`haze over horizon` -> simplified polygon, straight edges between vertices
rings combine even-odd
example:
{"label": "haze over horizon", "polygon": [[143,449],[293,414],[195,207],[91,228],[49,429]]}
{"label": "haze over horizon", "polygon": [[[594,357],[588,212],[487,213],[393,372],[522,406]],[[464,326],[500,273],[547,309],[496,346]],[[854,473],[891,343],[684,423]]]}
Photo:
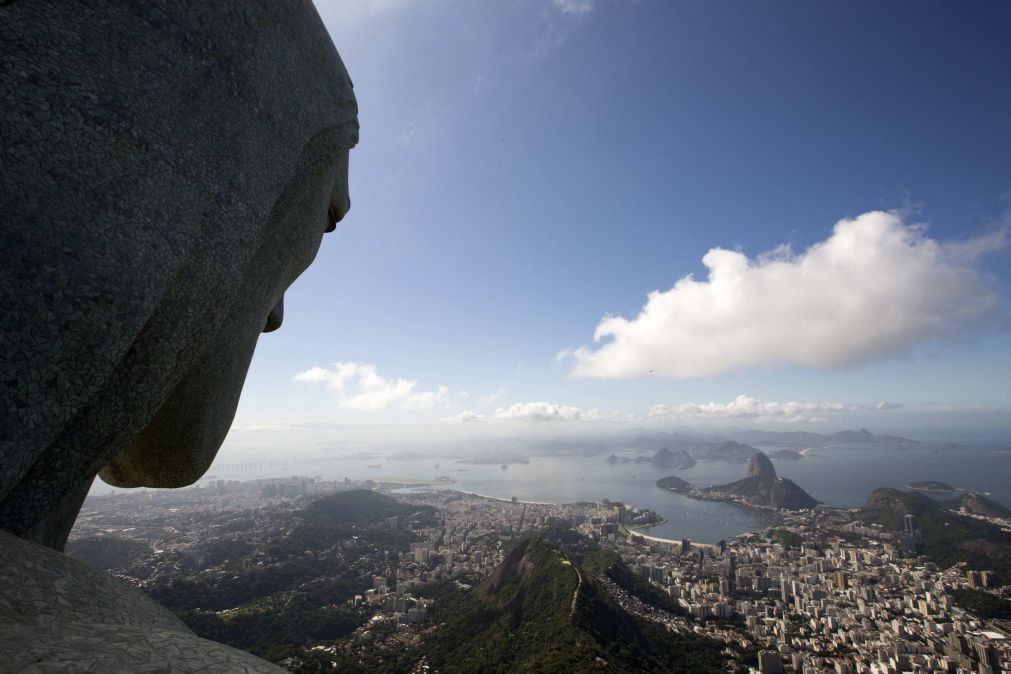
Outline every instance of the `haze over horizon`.
{"label": "haze over horizon", "polygon": [[343,3],[315,2],[355,82],[361,117],[361,142],[351,157],[352,210],[287,297],[284,327],[260,339],[223,461],[252,443],[293,447],[319,436],[430,443],[517,436],[588,435],[633,427],[719,429],[734,426],[831,431],[860,428],[911,436],[1011,442],[1008,228],[1011,223],[1011,93],[1006,86],[1011,47],[1003,33],[1011,7],[985,2],[961,13],[945,3],[781,5],[523,0],[516,3],[431,3],[385,0]]}

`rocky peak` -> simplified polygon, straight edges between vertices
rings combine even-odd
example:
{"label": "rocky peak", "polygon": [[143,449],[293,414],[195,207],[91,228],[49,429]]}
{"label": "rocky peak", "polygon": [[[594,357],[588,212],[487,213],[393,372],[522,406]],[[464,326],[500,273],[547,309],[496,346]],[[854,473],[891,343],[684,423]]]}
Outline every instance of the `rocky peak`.
{"label": "rocky peak", "polygon": [[754,477],[770,479],[775,479],[777,475],[776,471],[771,461],[766,454],[759,452],[754,455],[750,463],[748,473],[748,477]]}

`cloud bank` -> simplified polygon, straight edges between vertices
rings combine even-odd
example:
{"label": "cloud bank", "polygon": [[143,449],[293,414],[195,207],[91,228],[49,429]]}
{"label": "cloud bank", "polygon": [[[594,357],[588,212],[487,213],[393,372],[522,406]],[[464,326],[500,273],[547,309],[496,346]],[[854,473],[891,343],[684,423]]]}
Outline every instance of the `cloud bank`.
{"label": "cloud bank", "polygon": [[471,423],[483,421],[486,417],[483,415],[469,411],[463,411],[456,415],[452,416],[439,418],[439,422],[450,423]]}
{"label": "cloud bank", "polygon": [[323,383],[330,392],[335,395],[341,407],[362,411],[378,411],[390,409],[415,410],[428,409],[447,401],[449,394],[445,385],[434,391],[417,391],[417,381],[400,378],[392,379],[383,377],[376,372],[376,365],[351,361],[335,363],[332,368],[314,367],[294,375],[293,382]]}
{"label": "cloud bank", "polygon": [[571,373],[577,377],[628,378],[654,373],[676,378],[702,377],[748,366],[789,365],[831,369],[904,353],[925,340],[951,335],[989,323],[1004,312],[994,288],[989,286],[974,266],[981,255],[1005,247],[1007,230],[966,242],[942,243],[927,237],[923,226],[905,224],[898,213],[875,211],[837,222],[830,237],[795,255],[786,245],[752,259],[738,252],[714,247],[702,258],[709,276],[701,282],[690,275],[680,279],[670,290],[652,292],[636,318],[604,317],[597,326],[593,339],[601,346],[566,349],[558,357],[572,360]]}
{"label": "cloud bank", "polygon": [[520,422],[529,423],[552,422],[607,422],[636,421],[640,417],[632,415],[624,415],[613,412],[604,412],[596,408],[585,410],[576,407],[547,402],[518,402],[506,407],[499,407],[490,416],[469,411],[463,411],[456,415],[440,418],[439,422],[454,423],[492,422]]}
{"label": "cloud bank", "polygon": [[889,411],[902,408],[901,404],[887,401],[865,404],[855,404],[831,401],[797,402],[762,401],[742,393],[729,402],[690,402],[670,405],[660,404],[653,405],[645,416],[605,412],[598,409],[583,410],[577,407],[545,402],[517,402],[508,407],[501,407],[489,416],[466,411],[451,417],[444,417],[439,421],[463,423],[492,421],[517,422],[636,422],[649,421],[691,423],[750,421],[758,423],[813,423],[825,421],[829,418],[860,412],[868,413]]}
{"label": "cloud bank", "polygon": [[531,421],[535,422],[552,421],[575,421],[580,420],[582,413],[580,408],[545,402],[525,402],[523,403],[516,403],[508,407],[499,407],[494,414],[494,418],[498,420],[515,421]]}
{"label": "cloud bank", "polygon": [[[764,402],[743,394],[728,402],[688,403],[667,406],[662,404],[654,405],[649,412],[649,417],[656,420],[666,420],[682,422],[709,422],[743,420],[762,422],[810,423],[824,421],[827,416],[859,411],[868,408],[836,402]],[[882,401],[869,408],[875,410],[896,409],[899,405]]]}

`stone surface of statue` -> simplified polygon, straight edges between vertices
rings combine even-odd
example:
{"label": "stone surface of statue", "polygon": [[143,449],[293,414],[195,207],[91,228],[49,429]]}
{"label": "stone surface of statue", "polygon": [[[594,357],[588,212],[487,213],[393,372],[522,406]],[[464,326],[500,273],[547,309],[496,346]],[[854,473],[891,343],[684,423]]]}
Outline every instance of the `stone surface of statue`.
{"label": "stone surface of statue", "polygon": [[166,0],[137,3],[32,0],[0,5],[0,182],[0,316],[0,528],[61,550],[94,474],[117,486],[175,487],[193,483],[205,472],[228,430],[257,337],[280,323],[284,291],[314,258],[322,236],[347,211],[347,156],[357,137],[357,110],[350,79],[309,0],[193,2]]}
{"label": "stone surface of statue", "polygon": [[[33,578],[57,596],[61,572],[98,592],[112,592],[70,559],[59,574],[38,570],[64,557],[39,545],[61,550],[95,475],[117,486],[177,487],[193,483],[206,471],[228,430],[258,335],[281,325],[284,291],[313,260],[323,236],[348,211],[348,153],[358,140],[357,107],[349,77],[310,0],[190,1],[15,0],[0,4],[0,478],[0,528],[23,540],[0,534],[0,616],[4,634],[36,635],[45,651],[47,631],[62,623],[88,649],[80,631],[115,623],[172,632],[201,643],[167,613],[153,619],[141,595],[124,584],[115,591],[146,607],[137,615],[114,608],[98,617],[59,606],[35,608],[9,584]],[[164,670],[111,656],[96,669]],[[12,657],[25,641],[5,638],[0,657]],[[68,664],[64,656],[50,651],[51,661]],[[221,671],[243,671],[222,662]]]}

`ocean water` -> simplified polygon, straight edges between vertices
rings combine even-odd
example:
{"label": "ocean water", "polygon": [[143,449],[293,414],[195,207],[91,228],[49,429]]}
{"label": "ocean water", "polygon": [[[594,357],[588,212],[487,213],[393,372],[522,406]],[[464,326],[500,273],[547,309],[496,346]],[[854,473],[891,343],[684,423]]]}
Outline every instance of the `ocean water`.
{"label": "ocean water", "polygon": [[[673,473],[698,486],[727,483],[745,476],[748,465],[701,461],[691,469],[675,471],[646,464],[608,464],[606,455],[531,457],[529,464],[511,464],[506,470],[497,465],[467,465],[448,458],[393,459],[376,455],[346,456],[328,452],[297,454],[286,460],[251,457],[245,463],[216,462],[206,477],[238,480],[297,475],[319,476],[324,479],[431,480],[443,475],[456,481],[445,487],[501,498],[517,497],[521,501],[559,503],[608,499],[654,510],[668,521],[649,530],[650,535],[712,543],[770,525],[773,516],[727,503],[694,500],[654,486],[657,479]],[[903,448],[880,444],[863,445],[841,445],[814,450],[800,460],[773,460],[778,473],[793,480],[817,499],[831,505],[849,507],[863,504],[869,492],[880,486],[902,488],[914,481],[939,480],[957,487],[988,493],[994,499],[1011,507],[1011,455],[994,453],[994,447],[956,447],[925,445]]]}

